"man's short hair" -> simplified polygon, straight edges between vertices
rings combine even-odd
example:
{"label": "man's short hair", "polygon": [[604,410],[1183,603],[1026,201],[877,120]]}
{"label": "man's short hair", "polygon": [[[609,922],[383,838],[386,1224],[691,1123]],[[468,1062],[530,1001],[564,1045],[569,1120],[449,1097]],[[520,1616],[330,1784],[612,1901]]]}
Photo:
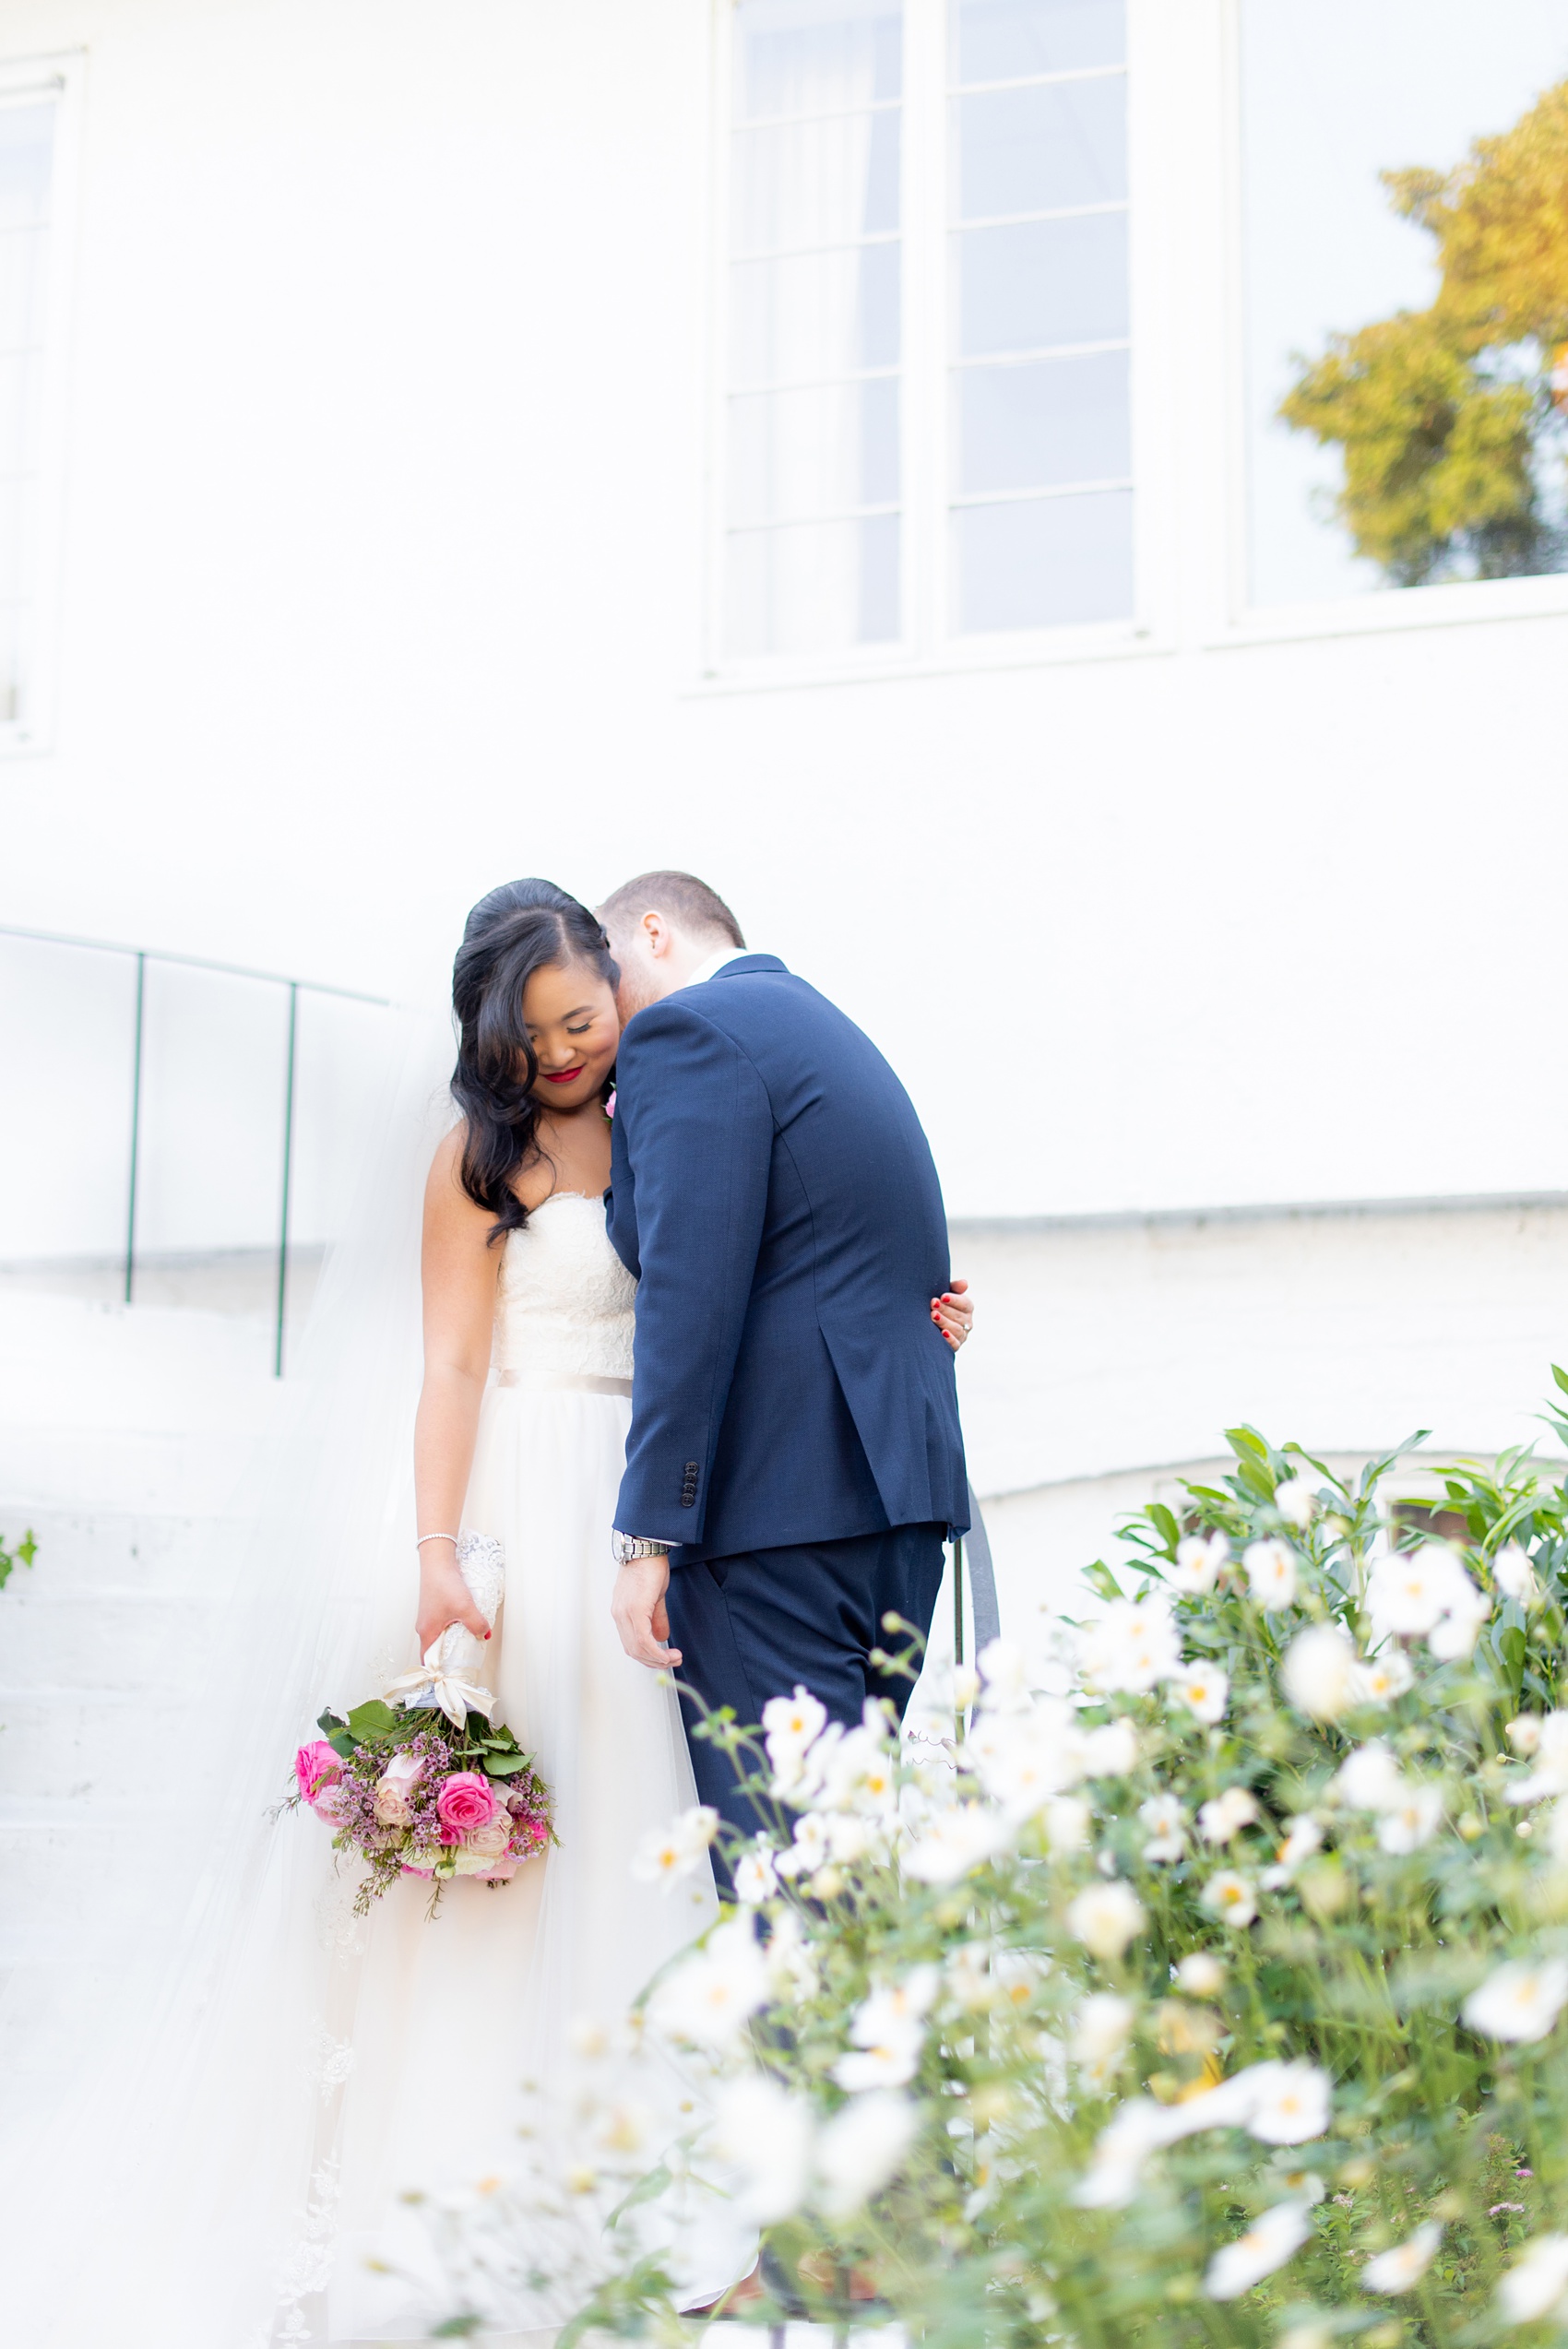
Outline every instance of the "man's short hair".
{"label": "man's short hair", "polygon": [[737,949],[744,950],[745,943],[741,928],[731,909],[713,889],[692,874],[676,871],[655,871],[639,876],[617,888],[597,910],[607,928],[619,921],[634,924],[647,912],[656,910],[668,915],[677,927],[692,935],[719,934]]}

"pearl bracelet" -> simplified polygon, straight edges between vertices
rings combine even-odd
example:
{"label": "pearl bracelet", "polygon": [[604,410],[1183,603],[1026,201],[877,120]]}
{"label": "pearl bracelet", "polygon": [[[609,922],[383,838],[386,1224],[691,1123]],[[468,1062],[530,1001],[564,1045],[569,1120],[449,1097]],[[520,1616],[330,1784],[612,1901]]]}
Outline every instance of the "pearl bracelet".
{"label": "pearl bracelet", "polygon": [[416,1548],[421,1548],[428,1542],[435,1540],[451,1541],[456,1547],[458,1537],[456,1534],[433,1533],[420,1537],[416,1543]]}

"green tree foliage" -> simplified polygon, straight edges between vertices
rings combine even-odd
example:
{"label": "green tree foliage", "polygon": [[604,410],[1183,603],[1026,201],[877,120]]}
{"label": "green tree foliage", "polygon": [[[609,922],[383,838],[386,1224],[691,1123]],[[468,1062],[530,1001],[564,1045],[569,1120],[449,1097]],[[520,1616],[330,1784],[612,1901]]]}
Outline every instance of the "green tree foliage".
{"label": "green tree foliage", "polygon": [[1334,508],[1358,550],[1402,586],[1462,576],[1493,577],[1568,568],[1568,538],[1541,494],[1546,465],[1562,462],[1560,437],[1568,404],[1568,80],[1548,90],[1508,132],[1476,141],[1467,159],[1447,175],[1415,168],[1382,174],[1396,209],[1434,237],[1442,279],[1433,304],[1332,337],[1326,352],[1302,369],[1278,412],[1288,423],[1343,450],[1344,485]]}

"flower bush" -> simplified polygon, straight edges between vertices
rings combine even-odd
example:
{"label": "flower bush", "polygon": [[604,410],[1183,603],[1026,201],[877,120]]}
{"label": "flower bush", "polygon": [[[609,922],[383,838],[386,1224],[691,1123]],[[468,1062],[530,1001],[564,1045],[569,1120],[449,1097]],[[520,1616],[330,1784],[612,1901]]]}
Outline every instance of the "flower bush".
{"label": "flower bush", "polygon": [[[1348,1485],[1299,1451],[1234,1430],[1233,1472],[1132,1522],[1117,1566],[1090,1569],[1099,1611],[1067,1627],[1057,1686],[1031,1689],[1019,1651],[998,1642],[954,1697],[967,1718],[959,1743],[901,1746],[876,1709],[845,1730],[802,1690],[767,1706],[759,1735],[709,1720],[774,1823],[729,1851],[739,1902],[647,1998],[647,2030],[722,2071],[687,2162],[768,2229],[770,2296],[749,2312],[774,2322],[790,2305],[836,2325],[895,2318],[939,2349],[988,2342],[1326,2343],[1338,2334],[1473,2344],[1568,2320],[1568,1708],[1562,1701],[1568,1584],[1568,1495],[1524,1453],[1444,1471],[1443,1540],[1381,1501],[1395,1453]],[[579,2328],[673,2332],[668,2283],[642,2236],[581,2312]],[[664,1837],[670,1876],[700,1863],[712,1819]]]}

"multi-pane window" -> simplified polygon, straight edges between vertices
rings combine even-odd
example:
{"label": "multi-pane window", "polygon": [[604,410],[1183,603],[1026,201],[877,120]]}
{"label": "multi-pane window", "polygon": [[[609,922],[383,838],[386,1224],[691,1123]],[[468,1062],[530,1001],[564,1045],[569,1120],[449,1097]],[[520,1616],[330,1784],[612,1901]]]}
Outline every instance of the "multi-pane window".
{"label": "multi-pane window", "polygon": [[953,95],[950,101],[951,350],[952,623],[957,634],[1115,620],[1132,610],[1127,151],[1123,0],[955,0],[951,22]]}
{"label": "multi-pane window", "polygon": [[37,89],[0,93],[0,726],[13,726],[27,716],[36,655],[41,483],[41,401],[48,319],[51,217],[58,96]]}
{"label": "multi-pane window", "polygon": [[1124,0],[736,0],[732,20],[721,652],[729,658],[822,654],[913,641],[935,629],[950,637],[1119,621],[1133,611]]}
{"label": "multi-pane window", "polygon": [[899,0],[742,0],[734,45],[727,439],[726,642],[731,653],[807,652],[896,638],[900,635],[900,470],[902,19]]}

